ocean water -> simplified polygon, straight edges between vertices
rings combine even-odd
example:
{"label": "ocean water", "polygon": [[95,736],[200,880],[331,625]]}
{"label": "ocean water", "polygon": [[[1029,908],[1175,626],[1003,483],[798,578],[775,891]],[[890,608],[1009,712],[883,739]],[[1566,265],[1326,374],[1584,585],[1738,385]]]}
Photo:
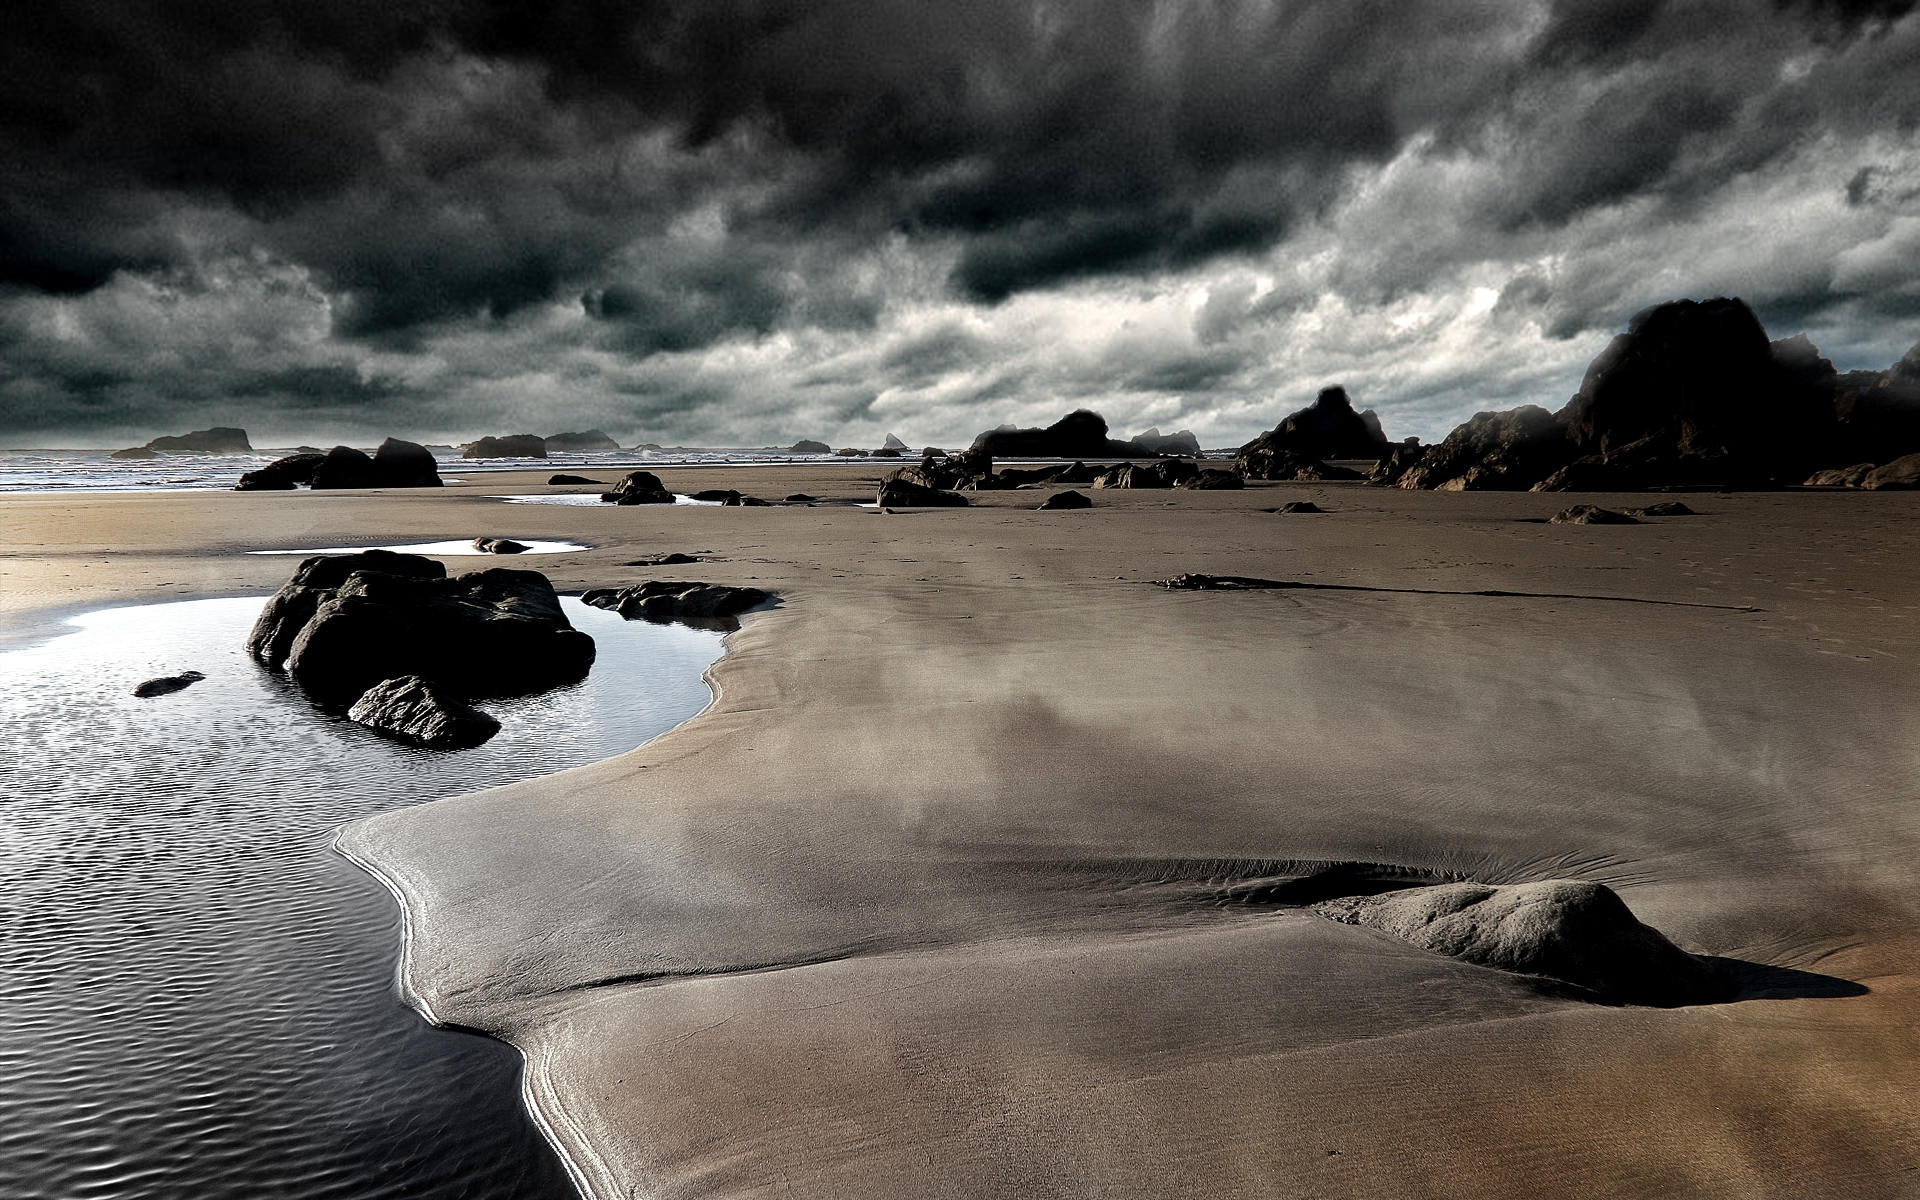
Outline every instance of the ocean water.
{"label": "ocean water", "polygon": [[[117,608],[84,614],[44,644],[0,655],[0,720],[8,745],[0,780],[0,1194],[10,1200],[309,1197],[345,1200],[562,1200],[574,1190],[519,1104],[519,1054],[486,1038],[432,1028],[400,1002],[395,981],[401,920],[389,892],[330,848],[339,824],[381,811],[579,765],[625,751],[700,711],[710,697],[700,672],[722,652],[717,633],[629,622],[566,598],[569,619],[596,638],[599,657],[587,681],[543,695],[487,705],[504,729],[474,751],[439,753],[404,747],[313,706],[288,681],[252,663],[241,646],[263,597]],[[141,700],[130,693],[141,680],[188,670],[207,678],[176,694]]]}
{"label": "ocean water", "polygon": [[[13,450],[0,450],[0,493],[59,493],[231,489],[243,473],[263,467],[289,451],[269,450],[243,455],[178,454],[147,460],[115,460],[107,450]],[[457,450],[434,451],[441,477],[455,479],[504,470],[551,469],[556,473],[650,469],[683,465],[718,464],[744,465],[819,462],[867,462],[824,455],[795,455],[783,452],[719,449],[674,449],[661,451],[623,451],[592,454],[555,454],[543,459],[462,460]]]}

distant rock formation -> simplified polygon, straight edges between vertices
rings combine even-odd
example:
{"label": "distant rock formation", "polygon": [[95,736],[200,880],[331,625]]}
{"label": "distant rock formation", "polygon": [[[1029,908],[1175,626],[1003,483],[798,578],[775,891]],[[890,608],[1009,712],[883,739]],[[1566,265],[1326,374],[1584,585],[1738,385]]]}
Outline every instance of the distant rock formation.
{"label": "distant rock formation", "polygon": [[471,707],[454,694],[415,674],[380,681],[361,694],[348,710],[348,718],[395,739],[432,749],[461,749],[479,746],[500,730],[499,721]]}
{"label": "distant rock formation", "polygon": [[806,439],[800,439],[789,448],[789,452],[799,454],[813,454],[824,455],[833,453],[832,447],[822,442]]}
{"label": "distant rock formation", "polygon": [[219,454],[252,453],[252,448],[244,429],[229,427],[214,427],[206,430],[195,431],[184,435],[158,437],[146,444],[146,449],[164,453],[206,453]]}
{"label": "distant rock formation", "polygon": [[270,669],[284,668],[301,687],[321,703],[345,708],[381,681],[416,675],[464,699],[527,694],[583,679],[595,657],[592,637],[571,628],[548,579],[536,572],[496,568],[448,579],[440,562],[420,556],[371,551],[346,556],[319,556],[302,561],[289,582],[267,602],[247,641],[248,653]]}
{"label": "distant rock formation", "polygon": [[1319,914],[1341,922],[1375,929],[1420,947],[1484,966],[1570,984],[1601,1003],[1666,1007],[1714,1003],[1731,998],[1733,987],[1708,963],[1678,948],[1659,932],[1639,922],[1615,893],[1598,883],[1570,879],[1502,886],[1464,882],[1326,901],[1312,906]]}
{"label": "distant rock formation", "polygon": [[485,436],[462,447],[462,459],[521,458],[545,458],[547,454],[546,440],[536,435],[521,434],[501,436]]}
{"label": "distant rock formation", "polygon": [[653,473],[642,470],[636,470],[625,475],[613,489],[601,494],[601,501],[627,506],[643,504],[674,504],[674,496]]}
{"label": "distant rock formation", "polygon": [[1154,453],[1171,456],[1200,457],[1201,449],[1197,436],[1190,431],[1183,430],[1170,434],[1162,435],[1156,426],[1143,433],[1134,436],[1133,442]]}
{"label": "distant rock formation", "polygon": [[1383,433],[1380,421],[1372,410],[1357,414],[1344,388],[1336,386],[1322,389],[1313,404],[1286,417],[1274,429],[1240,448],[1233,465],[1244,477],[1259,479],[1297,479],[1302,469],[1332,458],[1381,458],[1394,449]]}
{"label": "distant rock formation", "polygon": [[315,474],[329,456],[324,452],[304,452],[285,456],[261,468],[242,474],[234,490],[294,490],[298,485],[311,484]]}
{"label": "distant rock formation", "polygon": [[566,432],[548,436],[542,439],[545,453],[618,451],[620,447],[616,441],[598,428],[581,432]]}
{"label": "distant rock formation", "polygon": [[371,458],[359,450],[344,446],[335,446],[312,471],[309,485],[314,489],[432,487],[443,486],[435,459],[424,446],[388,437]]}
{"label": "distant rock formation", "polygon": [[142,460],[155,459],[161,456],[156,452],[143,446],[116,450],[109,455],[110,459],[125,460]]}
{"label": "distant rock formation", "polygon": [[1107,422],[1096,412],[1083,409],[1074,411],[1046,428],[1022,428],[1006,425],[978,434],[969,451],[995,457],[1064,458],[1151,458],[1159,456],[1136,441],[1119,441],[1109,438]]}
{"label": "distant rock formation", "polygon": [[882,450],[892,452],[897,454],[905,452],[909,449],[905,443],[896,437],[893,433],[889,432],[885,437]]}
{"label": "distant rock formation", "polygon": [[1920,346],[1888,371],[1838,374],[1803,335],[1771,342],[1751,311],[1737,298],[1674,301],[1643,310],[1590,365],[1580,390],[1557,415],[1531,405],[1504,413],[1481,413],[1425,451],[1390,454],[1372,480],[1404,487],[1466,490],[1621,491],[1691,484],[1749,487],[1782,486],[1865,461],[1881,464],[1920,450]]}

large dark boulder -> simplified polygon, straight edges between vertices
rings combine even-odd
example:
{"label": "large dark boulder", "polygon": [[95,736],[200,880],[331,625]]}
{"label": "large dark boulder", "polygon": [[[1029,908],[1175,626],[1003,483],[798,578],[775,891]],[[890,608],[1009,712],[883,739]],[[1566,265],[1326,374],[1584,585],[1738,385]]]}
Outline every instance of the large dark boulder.
{"label": "large dark boulder", "polygon": [[146,680],[136,686],[132,693],[135,697],[148,698],[171,694],[185,689],[194,683],[204,680],[204,674],[189,670],[173,676],[160,677]]}
{"label": "large dark boulder", "polygon": [[1234,465],[1246,477],[1260,479],[1295,479],[1299,464],[1335,458],[1379,459],[1392,451],[1375,412],[1356,413],[1345,390],[1337,386],[1323,389],[1311,405],[1284,418],[1273,430],[1241,448]]}
{"label": "large dark boulder", "polygon": [[1075,490],[1067,490],[1051,495],[1037,507],[1037,511],[1052,511],[1082,509],[1094,507],[1090,498]]}
{"label": "large dark boulder", "polygon": [[1441,443],[1425,448],[1418,461],[1398,477],[1397,486],[1410,489],[1525,491],[1572,460],[1578,453],[1560,421],[1543,407],[1528,405],[1502,412],[1481,412],[1453,430]]}
{"label": "large dark boulder", "polygon": [[1151,463],[1131,463],[1119,465],[1096,478],[1091,486],[1097,489],[1167,489],[1198,478],[1201,471],[1190,461],[1175,458]]}
{"label": "large dark boulder", "polygon": [[443,486],[433,454],[418,444],[388,437],[371,457],[356,449],[344,446],[335,446],[312,472],[310,485],[314,490],[360,488],[436,487]]}
{"label": "large dark boulder", "polygon": [[642,619],[657,622],[729,618],[772,600],[772,594],[756,588],[727,586],[695,581],[650,581],[622,589],[593,589],[582,594],[582,603],[612,610],[629,619]]}
{"label": "large dark boulder", "polygon": [[922,485],[903,478],[890,478],[880,484],[877,493],[877,502],[882,507],[966,507],[969,503],[966,497],[956,492]]}
{"label": "large dark boulder", "polygon": [[317,556],[305,559],[298,566],[289,582],[268,600],[251,631],[245,646],[249,654],[270,669],[283,669],[295,639],[324,600],[331,599],[341,584],[356,571],[370,571],[422,579],[444,579],[447,571],[442,563],[432,558],[377,549],[350,555]]}
{"label": "large dark boulder", "polygon": [[546,440],[538,435],[526,434],[499,436],[485,436],[462,447],[462,459],[523,458],[545,458],[547,454]]}
{"label": "large dark boulder", "polygon": [[146,449],[167,453],[204,453],[221,454],[252,453],[252,448],[244,429],[229,427],[214,427],[209,429],[191,432],[184,435],[158,437],[146,444]]}
{"label": "large dark boulder", "polygon": [[1153,458],[1155,454],[1137,442],[1110,439],[1106,420],[1091,410],[1075,410],[1047,428],[1022,428],[1006,425],[978,434],[969,451],[996,457],[1059,458],[1122,457]]}
{"label": "large dark boulder", "polygon": [[1905,490],[1920,488],[1920,452],[1899,458],[1876,468],[1865,476],[1858,485],[1867,490],[1896,489]]}
{"label": "large dark boulder", "polygon": [[305,560],[288,585],[269,601],[248,641],[248,651],[269,668],[283,664],[295,681],[322,703],[345,706],[381,680],[416,674],[463,697],[514,696],[573,682],[584,677],[595,656],[592,638],[570,627],[548,580],[537,572],[498,568],[446,579],[439,563],[410,555],[383,555],[370,563],[368,554]]}
{"label": "large dark boulder", "polygon": [[414,674],[384,680],[368,688],[349,708],[347,717],[392,738],[433,749],[463,749],[481,745],[501,729],[498,721],[466,704],[460,697]]}
{"label": "large dark boulder", "polygon": [[674,504],[674,496],[653,473],[642,470],[635,470],[622,477],[612,490],[601,494],[601,501],[624,505],[655,504]]}
{"label": "large dark boulder", "polygon": [[302,484],[310,484],[327,455],[323,453],[296,453],[278,459],[264,467],[242,474],[234,490],[292,490]]}
{"label": "large dark boulder", "polygon": [[616,451],[621,449],[617,442],[601,430],[593,429],[581,432],[566,432],[548,436],[543,439],[544,454],[558,452],[593,452]]}
{"label": "large dark boulder", "polygon": [[1732,998],[1733,986],[1708,963],[1676,947],[1658,931],[1639,922],[1620,898],[1606,886],[1586,881],[1558,880],[1505,886],[1459,883],[1410,889],[1381,895],[1346,897],[1313,905],[1314,910],[1334,920],[1375,929],[1417,946],[1485,966],[1571,984],[1599,1002],[1664,1007],[1713,1003]]}
{"label": "large dark boulder", "polygon": [[797,440],[789,449],[789,453],[825,455],[834,453],[832,447],[822,442],[806,439]]}

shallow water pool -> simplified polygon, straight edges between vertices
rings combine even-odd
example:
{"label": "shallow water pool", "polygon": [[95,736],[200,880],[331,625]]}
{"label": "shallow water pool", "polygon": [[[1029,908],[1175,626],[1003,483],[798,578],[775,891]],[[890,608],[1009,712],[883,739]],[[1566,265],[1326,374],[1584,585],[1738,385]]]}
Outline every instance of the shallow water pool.
{"label": "shallow water pool", "polygon": [[[432,1028],[399,1002],[395,982],[400,917],[388,891],[329,848],[338,824],[384,810],[559,770],[624,752],[698,712],[710,698],[700,672],[721,653],[720,634],[632,622],[564,598],[569,620],[595,637],[599,656],[587,681],[540,696],[487,704],[503,732],[477,750],[439,754],[398,745],[314,707],[284,679],[254,665],[241,648],[262,597],[106,609],[76,618],[69,633],[0,657],[0,718],[10,751],[0,768],[0,906],[7,934],[0,962],[0,1194],[15,1200],[77,1200],[84,1197],[560,1198],[574,1195],[563,1170],[519,1107],[519,1055],[501,1042]],[[136,683],[192,669],[208,678],[174,695],[137,699]]]}

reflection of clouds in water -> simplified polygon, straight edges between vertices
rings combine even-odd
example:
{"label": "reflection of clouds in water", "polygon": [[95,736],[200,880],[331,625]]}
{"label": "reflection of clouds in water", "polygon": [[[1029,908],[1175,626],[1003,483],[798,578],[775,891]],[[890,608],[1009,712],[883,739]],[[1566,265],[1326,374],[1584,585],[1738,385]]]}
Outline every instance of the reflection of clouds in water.
{"label": "reflection of clouds in water", "polygon": [[[114,1179],[140,1182],[115,1193],[247,1198],[264,1194],[560,1199],[573,1191],[516,1103],[517,1054],[496,1042],[432,1029],[398,1004],[392,992],[399,920],[386,890],[328,849],[337,825],[382,811],[564,769],[626,751],[699,711],[710,697],[700,672],[721,652],[717,634],[631,622],[563,597],[568,620],[597,639],[598,661],[588,679],[568,688],[486,706],[504,728],[476,750],[440,754],[390,742],[311,705],[288,680],[252,663],[242,647],[261,597],[116,608],[74,618],[77,631],[0,657],[0,723],[17,733],[0,776],[0,871],[13,913],[0,987],[9,998],[9,1068],[0,1084],[0,1120],[33,1138],[34,1154],[0,1155],[0,1195],[80,1195]],[[206,678],[171,696],[135,698],[137,683],[194,669]]]}
{"label": "reflection of clouds in water", "polygon": [[508,558],[519,558],[529,554],[584,552],[592,547],[568,541],[548,541],[526,540],[519,542],[528,549],[516,554],[498,555],[474,548],[471,540],[449,540],[424,543],[302,549],[257,550],[246,552],[255,555],[296,555],[300,556],[361,553],[369,550],[378,549],[392,552],[442,556],[484,556]]}

